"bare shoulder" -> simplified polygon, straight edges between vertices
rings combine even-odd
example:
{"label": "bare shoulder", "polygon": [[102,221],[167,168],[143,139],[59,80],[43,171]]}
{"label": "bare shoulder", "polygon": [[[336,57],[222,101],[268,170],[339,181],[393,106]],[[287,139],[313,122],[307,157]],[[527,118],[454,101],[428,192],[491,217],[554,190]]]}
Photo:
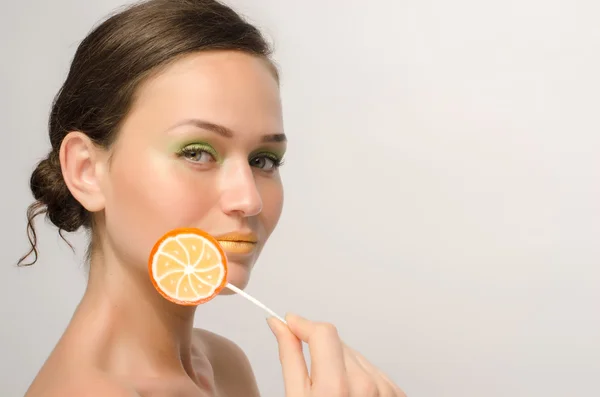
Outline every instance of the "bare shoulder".
{"label": "bare shoulder", "polygon": [[84,374],[76,373],[71,373],[68,378],[60,379],[54,379],[52,383],[40,384],[34,383],[28,391],[25,397],[62,397],[67,396],[90,397],[103,397],[107,396],[116,397],[141,397],[134,389],[101,374],[94,374],[88,373]]}
{"label": "bare shoulder", "polygon": [[217,386],[225,396],[237,396],[241,395],[251,397],[256,397],[260,396],[255,376],[249,360],[244,351],[234,342],[222,336],[206,330],[198,329],[194,329],[194,344],[201,349],[205,351],[214,371],[214,375]]}

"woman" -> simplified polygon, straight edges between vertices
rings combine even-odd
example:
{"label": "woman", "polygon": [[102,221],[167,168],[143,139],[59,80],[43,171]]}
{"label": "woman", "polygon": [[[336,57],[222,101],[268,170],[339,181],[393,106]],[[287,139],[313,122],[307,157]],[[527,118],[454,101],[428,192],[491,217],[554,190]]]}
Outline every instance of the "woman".
{"label": "woman", "polygon": [[[28,210],[28,230],[35,262],[37,255],[33,217],[44,213],[62,233],[86,228],[92,237],[88,253],[90,271],[87,289],[67,329],[29,389],[26,396],[259,396],[256,383],[246,355],[231,341],[209,332],[193,328],[194,308],[173,305],[158,294],[149,280],[146,264],[151,247],[166,231],[179,227],[198,227],[221,239],[235,234],[237,239],[254,241],[243,250],[228,249],[230,283],[242,288],[247,284],[253,265],[279,219],[284,197],[278,171],[286,149],[279,92],[277,69],[269,59],[270,49],[259,32],[226,6],[212,0],[152,0],[125,9],[100,25],[81,42],[63,86],[53,104],[49,125],[52,148],[47,158],[39,163],[31,177],[30,186],[36,200]],[[400,396],[404,394],[388,378],[339,339],[334,326],[289,315],[288,326],[272,318],[268,321],[277,339],[287,396]],[[309,343],[313,371],[308,374],[301,341]]]}

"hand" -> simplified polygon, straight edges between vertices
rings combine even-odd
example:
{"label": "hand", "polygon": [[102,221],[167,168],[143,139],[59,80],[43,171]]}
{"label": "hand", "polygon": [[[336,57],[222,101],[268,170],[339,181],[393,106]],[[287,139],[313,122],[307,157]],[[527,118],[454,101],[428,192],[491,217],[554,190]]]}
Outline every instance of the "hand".
{"label": "hand", "polygon": [[[402,390],[385,375],[371,364],[361,355],[344,344],[340,339],[336,328],[331,324],[314,322],[295,315],[288,315],[286,318],[287,326],[276,318],[270,318],[268,322],[278,342],[279,348],[279,356],[282,367],[286,397],[406,397]],[[306,362],[303,353],[302,342],[306,342],[309,348],[311,360],[311,374],[309,375]]]}

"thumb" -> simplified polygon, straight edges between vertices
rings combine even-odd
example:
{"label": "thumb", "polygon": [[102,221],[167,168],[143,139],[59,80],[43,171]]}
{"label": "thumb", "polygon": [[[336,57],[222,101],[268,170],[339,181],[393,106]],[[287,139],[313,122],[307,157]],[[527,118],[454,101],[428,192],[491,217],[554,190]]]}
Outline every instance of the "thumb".
{"label": "thumb", "polygon": [[316,324],[309,320],[296,314],[290,313],[286,314],[286,319],[289,328],[293,334],[303,342],[310,343],[310,337],[314,332],[316,328]]}
{"label": "thumb", "polygon": [[310,389],[310,380],[306,363],[303,353],[302,343],[289,329],[285,324],[275,317],[267,318],[267,322],[278,342],[279,359],[281,364],[285,387],[285,392],[287,397],[300,397],[305,395],[305,391]]}

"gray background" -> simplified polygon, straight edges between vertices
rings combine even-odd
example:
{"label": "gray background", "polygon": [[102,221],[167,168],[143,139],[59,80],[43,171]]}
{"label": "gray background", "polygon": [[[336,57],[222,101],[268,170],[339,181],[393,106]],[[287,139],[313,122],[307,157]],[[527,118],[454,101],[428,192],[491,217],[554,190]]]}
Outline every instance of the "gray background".
{"label": "gray background", "polygon": [[[286,128],[291,140],[284,175],[286,203],[282,220],[258,264],[248,291],[278,312],[295,311],[313,319],[332,321],[345,339],[392,376],[410,396],[512,396],[598,396],[600,367],[600,266],[600,132],[600,46],[600,3],[589,0],[505,0],[501,1],[385,0],[230,0],[273,39],[282,73]],[[79,249],[75,256],[51,228],[39,221],[41,261],[33,268],[17,269],[13,263],[27,248],[24,213],[31,199],[27,181],[34,165],[49,149],[46,126],[50,103],[64,77],[77,44],[101,17],[124,2],[117,0],[2,1],[0,16],[0,127],[2,195],[1,257],[0,395],[21,396],[64,329],[85,287],[85,273],[80,263],[85,241],[80,234],[70,237]],[[230,337],[247,351],[265,397],[283,395],[275,340],[265,324],[263,312],[237,295],[216,300],[198,309],[197,324]]]}

